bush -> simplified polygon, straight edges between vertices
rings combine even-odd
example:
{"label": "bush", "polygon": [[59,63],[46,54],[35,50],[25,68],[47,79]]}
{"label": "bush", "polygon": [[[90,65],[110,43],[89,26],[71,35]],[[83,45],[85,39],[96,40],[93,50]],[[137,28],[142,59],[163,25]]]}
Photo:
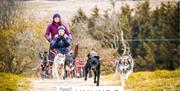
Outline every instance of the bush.
{"label": "bush", "polygon": [[0,83],[1,83],[0,86],[0,90],[3,91],[17,91],[19,89],[24,90],[28,89],[30,85],[30,81],[25,78],[24,77],[13,74],[7,73],[0,73],[0,80],[1,78]]}
{"label": "bush", "polygon": [[[44,38],[44,33],[40,32],[44,29],[44,23],[38,22],[37,24],[34,19],[33,21],[33,16],[31,15],[25,14],[21,12],[22,7],[21,4],[21,3],[16,2],[13,0],[1,0],[0,2],[0,6],[1,6],[5,7],[0,16],[3,21],[3,23],[1,23],[2,26],[0,30],[0,42],[1,40],[0,47],[0,72],[6,72],[17,73],[19,74],[29,69],[32,69],[33,66],[39,62],[38,59],[38,55],[39,51],[46,50],[47,47],[49,47],[43,44],[47,43]],[[10,5],[11,6],[6,6],[6,5]],[[5,15],[5,17],[1,16],[4,15]]]}

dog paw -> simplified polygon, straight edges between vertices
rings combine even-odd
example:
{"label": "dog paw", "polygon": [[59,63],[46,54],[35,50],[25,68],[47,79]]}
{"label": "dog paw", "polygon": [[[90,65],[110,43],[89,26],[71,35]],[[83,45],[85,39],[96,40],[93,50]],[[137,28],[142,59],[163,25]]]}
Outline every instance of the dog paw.
{"label": "dog paw", "polygon": [[64,76],[62,78],[64,81],[66,77]]}
{"label": "dog paw", "polygon": [[96,81],[93,82],[96,83]]}
{"label": "dog paw", "polygon": [[87,79],[88,78],[85,78],[85,82]]}
{"label": "dog paw", "polygon": [[124,80],[128,80],[128,76],[127,78],[126,76]]}

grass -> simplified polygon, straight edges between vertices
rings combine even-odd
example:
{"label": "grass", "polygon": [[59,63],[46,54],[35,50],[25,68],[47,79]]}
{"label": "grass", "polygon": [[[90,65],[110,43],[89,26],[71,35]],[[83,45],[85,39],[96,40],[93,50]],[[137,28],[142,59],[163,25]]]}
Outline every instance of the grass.
{"label": "grass", "polygon": [[[125,88],[126,90],[141,91],[180,91],[180,68],[178,69],[173,71],[163,70],[159,70],[152,72],[138,72],[132,73],[129,77],[129,78],[126,82]],[[26,90],[30,87],[30,83],[31,83],[27,78],[13,74],[7,73],[0,73],[0,91],[16,91],[20,89],[24,91],[25,90]],[[101,80],[108,81],[112,79],[113,74],[111,74],[107,75],[101,76]],[[119,75],[117,75],[113,82],[113,85],[120,86],[120,79]]]}
{"label": "grass", "polygon": [[[132,73],[129,77],[129,78],[126,82],[125,90],[126,89],[127,89],[135,91],[180,91],[180,68],[178,69],[173,71],[163,70],[159,70],[152,72],[138,72]],[[113,85],[120,85],[120,77],[121,76],[117,75],[113,82],[114,82]],[[110,80],[112,78],[113,74],[109,74],[111,75],[103,76],[100,78],[103,80]]]}
{"label": "grass", "polygon": [[30,81],[28,80],[24,77],[9,73],[0,73],[0,91],[16,91],[22,89],[20,90],[24,90],[23,91],[28,89],[30,85]]}

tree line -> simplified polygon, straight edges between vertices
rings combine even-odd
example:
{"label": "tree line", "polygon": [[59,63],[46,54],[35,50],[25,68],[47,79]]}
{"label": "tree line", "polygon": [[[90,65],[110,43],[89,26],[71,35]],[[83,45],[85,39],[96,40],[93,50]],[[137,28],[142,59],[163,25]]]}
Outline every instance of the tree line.
{"label": "tree line", "polygon": [[[77,13],[72,21],[71,26],[74,27],[72,30],[77,31],[77,26],[84,26],[87,28],[84,31],[88,32],[93,38],[101,42],[102,47],[106,48],[110,48],[114,50],[113,55],[120,56],[123,52],[123,48],[121,38],[120,30],[124,31],[124,36],[125,40],[129,43],[129,46],[131,50],[132,55],[135,59],[135,71],[146,70],[151,70],[164,69],[173,70],[179,67],[180,61],[179,59],[180,55],[180,44],[179,46],[180,40],[180,5],[179,1],[175,2],[171,1],[164,3],[162,2],[160,6],[156,6],[155,9],[150,8],[150,4],[147,0],[144,2],[139,4],[134,8],[132,8],[128,5],[122,6],[118,12],[113,8],[110,10],[106,10],[102,16],[99,12],[99,10],[96,6],[92,11],[91,16],[86,16],[82,9],[79,9]],[[115,7],[114,2],[111,2],[112,6]]]}

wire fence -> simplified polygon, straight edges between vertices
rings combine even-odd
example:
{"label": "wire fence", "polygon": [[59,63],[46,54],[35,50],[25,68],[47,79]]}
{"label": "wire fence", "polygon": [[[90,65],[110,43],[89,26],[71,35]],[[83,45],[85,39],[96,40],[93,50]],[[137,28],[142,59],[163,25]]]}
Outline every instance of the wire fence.
{"label": "wire fence", "polygon": [[[180,42],[180,39],[126,39],[123,41],[176,41]],[[122,41],[120,40],[119,40],[117,41]]]}

